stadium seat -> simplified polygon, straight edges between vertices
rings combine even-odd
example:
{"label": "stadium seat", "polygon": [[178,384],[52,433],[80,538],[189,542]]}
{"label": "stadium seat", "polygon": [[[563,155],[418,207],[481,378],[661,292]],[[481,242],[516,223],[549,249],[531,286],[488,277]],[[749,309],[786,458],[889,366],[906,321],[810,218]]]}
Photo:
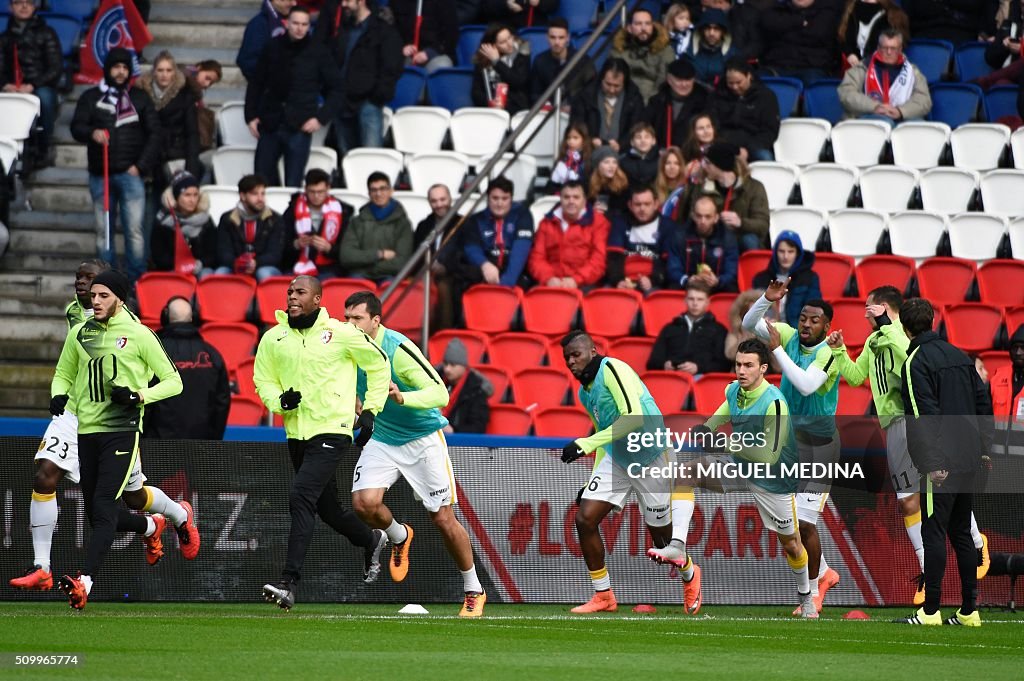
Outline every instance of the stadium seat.
{"label": "stadium seat", "polygon": [[560,198],[557,196],[543,196],[534,200],[530,205],[529,209],[534,222],[534,228],[537,229],[544,217],[556,207],[560,205]]}
{"label": "stadium seat", "polygon": [[260,426],[266,410],[262,402],[256,396],[239,394],[231,396],[227,425],[234,426]]}
{"label": "stadium seat", "polygon": [[415,154],[410,157],[407,166],[411,190],[425,195],[431,185],[438,183],[445,185],[453,195],[459,193],[469,167],[469,160],[464,154],[453,151],[437,151]]}
{"label": "stadium seat", "polygon": [[829,218],[829,230],[833,252],[851,256],[858,261],[863,258],[876,253],[879,242],[885,230],[887,222],[886,216],[882,213],[865,209],[846,209],[833,212]]}
{"label": "stadium seat", "polygon": [[154,319],[159,318],[164,307],[171,298],[180,296],[191,301],[195,290],[196,283],[193,277],[170,272],[145,272],[136,283],[136,295],[139,307],[138,312],[140,317]]}
{"label": "stadium seat", "polygon": [[[400,283],[386,301],[382,300],[382,321],[387,327],[406,335],[414,342],[418,344],[421,339],[425,298],[422,280],[411,284],[408,280]],[[383,292],[388,288],[388,284],[382,284],[378,292],[378,296],[382,297]],[[430,294],[432,303],[437,291],[431,289]]]}
{"label": "stadium seat", "polygon": [[645,335],[655,339],[662,329],[673,319],[686,312],[685,292],[664,290],[654,292],[644,298],[641,305],[644,322]]}
{"label": "stadium seat", "polygon": [[460,108],[474,106],[471,94],[473,75],[473,69],[469,67],[458,67],[454,68],[441,68],[428,75],[426,82],[428,97],[431,105],[441,107],[453,112]]}
{"label": "stadium seat", "polygon": [[688,432],[704,423],[707,417],[695,411],[678,411],[673,413],[667,413],[663,415],[665,426],[669,428],[675,433],[684,433]]}
{"label": "stadium seat", "polygon": [[[276,310],[285,310],[287,299],[287,290],[294,277],[287,275],[269,277],[258,283],[256,287],[256,299],[260,322],[269,325],[277,325]],[[321,306],[326,307],[333,317],[340,318],[338,310],[328,307],[321,299]]]}
{"label": "stadium seat", "polygon": [[410,154],[435,151],[439,150],[447,134],[451,115],[447,109],[434,106],[409,106],[395,111],[391,126],[395,149],[405,154]]}
{"label": "stadium seat", "polygon": [[923,261],[936,255],[938,246],[946,229],[946,219],[938,214],[926,211],[907,211],[890,215],[888,225],[891,247],[893,255],[913,258],[919,266]]}
{"label": "stadium seat", "polygon": [[522,291],[516,287],[480,284],[469,288],[462,296],[463,311],[467,328],[488,333],[498,333],[509,330],[516,319],[522,299]]}
{"label": "stadium seat", "polygon": [[895,286],[901,293],[905,293],[916,270],[915,262],[912,258],[894,255],[872,255],[865,258],[858,263],[855,274],[859,295],[863,298],[867,296],[870,291],[881,286],[888,285]]}
{"label": "stadium seat", "polygon": [[363,193],[367,192],[367,178],[374,172],[382,172],[390,176],[392,187],[396,184],[404,165],[404,158],[401,152],[384,148],[370,148],[363,147],[350,150],[343,157],[341,164],[346,187],[351,190]]}
{"label": "stadium seat", "polygon": [[453,150],[467,155],[472,166],[476,166],[479,158],[492,156],[497,152],[509,128],[510,117],[507,111],[499,109],[476,107],[468,107],[453,112],[450,124],[450,132]]}
{"label": "stadium seat", "polygon": [[214,151],[212,161],[214,178],[218,185],[227,186],[237,185],[241,177],[254,173],[255,146],[222,146]]}
{"label": "stadium seat", "polygon": [[425,195],[417,192],[400,190],[393,192],[393,198],[401,204],[406,213],[413,228],[432,213],[429,202]]}
{"label": "stadium seat", "polygon": [[244,119],[244,101],[230,101],[224,103],[216,113],[216,120],[221,146],[231,146],[256,148],[257,140],[252,134]]}
{"label": "stadium seat", "polygon": [[798,102],[803,92],[803,83],[796,78],[782,77],[762,77],[761,82],[776,95],[780,117],[784,120],[796,115]]}
{"label": "stadium seat", "polygon": [[522,41],[529,45],[529,50],[531,65],[539,54],[549,49],[547,38],[547,27],[533,27],[531,28],[522,28],[518,30],[518,38]]}
{"label": "stadium seat", "polygon": [[493,389],[492,393],[488,398],[488,402],[491,406],[504,402],[505,397],[510,383],[510,379],[508,374],[504,368],[491,365],[485,365],[481,364],[474,367],[473,368],[484,376],[490,383]]}
{"label": "stadium seat", "polygon": [[983,171],[997,168],[1010,140],[1011,131],[1006,125],[995,123],[962,124],[951,132],[950,142],[955,166],[978,171]]}
{"label": "stadium seat", "polygon": [[921,297],[930,300],[933,305],[945,307],[963,302],[975,278],[976,266],[974,261],[948,257],[933,257],[923,263],[918,263],[917,279]]}
{"label": "stadium seat", "polygon": [[362,192],[358,188],[346,189],[331,189],[331,196],[344,203],[346,203],[354,208],[357,214],[360,208],[370,202],[370,197],[366,195],[366,186],[364,183]]}
{"label": "stadium seat", "polygon": [[892,147],[894,163],[901,166],[924,170],[937,166],[951,134],[950,126],[944,123],[931,121],[909,121],[896,126],[890,134],[890,142]]}
{"label": "stadium seat", "polygon": [[532,409],[561,406],[565,404],[570,385],[568,374],[564,370],[553,367],[533,367],[519,370],[512,375],[511,383],[513,391],[514,403],[519,405],[528,411]]}
{"label": "stadium seat", "polygon": [[465,25],[460,27],[459,32],[459,38],[456,49],[457,64],[460,66],[469,67],[473,66],[472,58],[479,50],[482,38],[487,29],[487,25]]}
{"label": "stadium seat", "polygon": [[837,90],[841,81],[837,79],[820,79],[804,88],[804,107],[806,115],[813,118],[823,119],[835,125],[844,119],[845,113],[839,100]]}
{"label": "stadium seat", "polygon": [[467,349],[469,366],[474,368],[486,361],[488,346],[488,336],[482,332],[460,329],[449,329],[436,332],[430,336],[428,343],[428,353],[431,364],[435,366],[442,364],[445,351],[453,339],[459,339]]}
{"label": "stadium seat", "polygon": [[953,43],[943,40],[917,39],[911,41],[905,48],[905,57],[918,68],[925,77],[931,87],[935,86],[949,70],[950,63],[953,56],[954,48]]}
{"label": "stadium seat", "polygon": [[585,411],[576,407],[551,407],[532,412],[534,432],[537,437],[554,437],[577,438],[587,436],[593,431],[593,422]]}
{"label": "stadium seat", "polygon": [[206,195],[209,201],[209,214],[215,225],[219,224],[219,221],[223,214],[235,208],[239,201],[239,194],[237,186],[206,185],[201,188],[201,192]]}
{"label": "stadium seat", "polygon": [[640,377],[648,389],[662,413],[675,412],[685,408],[690,395],[693,389],[694,379],[689,373],[677,371],[657,371],[645,371]]}
{"label": "stadium seat", "polygon": [[862,348],[868,336],[872,331],[871,326],[865,317],[864,300],[857,298],[843,298],[830,301],[834,312],[831,324],[831,330],[842,330],[845,344],[851,352],[858,351]]}
{"label": "stadium seat", "polygon": [[228,274],[230,275],[210,275],[201,280],[196,287],[196,299],[199,316],[204,322],[243,322],[254,299],[257,285],[255,280],[252,276]]}
{"label": "stadium seat", "polygon": [[[310,154],[305,167],[303,174],[313,169],[323,170],[333,179],[336,175],[339,167],[337,153],[334,149],[324,146],[317,146],[314,140],[314,145],[310,149]],[[285,170],[284,159],[283,156],[277,161],[278,175],[284,182],[285,174]],[[296,187],[292,191],[298,191],[302,188]],[[271,190],[276,188],[268,187],[268,195]],[[275,211],[282,212],[276,208],[272,206]],[[321,126],[320,131],[325,130]]]}
{"label": "stadium seat", "polygon": [[956,47],[954,56],[955,68],[957,80],[967,83],[989,74],[992,70],[985,60],[985,52],[989,44],[984,41],[966,42]]}
{"label": "stadium seat", "polygon": [[1001,217],[980,213],[961,213],[950,218],[948,224],[952,257],[978,261],[990,260],[997,257],[998,246],[1007,229],[1006,220]]}
{"label": "stadium seat", "polygon": [[[551,168],[554,164],[554,152],[562,140],[555,138],[555,119],[554,114],[540,114],[528,123],[523,132],[515,140],[515,150],[533,156],[536,160],[539,167]],[[529,111],[520,111],[513,116],[510,125],[511,129],[514,133],[527,117]],[[569,123],[568,114],[560,113],[561,118],[559,129],[564,132],[567,128]],[[539,126],[540,130],[533,136],[533,133]]]}
{"label": "stadium seat", "polygon": [[[538,159],[527,153],[521,153],[517,155],[511,152],[506,152],[494,166],[487,177],[493,178],[504,176],[513,182],[513,201],[520,202],[527,201],[530,197],[537,174]],[[486,191],[487,182],[485,180],[480,186],[481,191]],[[483,164],[479,164],[477,172],[483,171]]]}
{"label": "stadium seat", "polygon": [[1024,170],[1010,169],[999,169],[990,171],[981,177],[980,184],[981,195],[985,213],[991,214],[1007,218],[1015,218],[1024,216]]}
{"label": "stadium seat", "polygon": [[[990,376],[1000,368],[1011,365],[1011,361],[1007,352],[1003,350],[989,350],[978,353],[978,354]],[[1008,329],[1008,332],[1012,337],[1013,331]]]}
{"label": "stadium seat", "polygon": [[617,358],[629,365],[635,371],[639,374],[647,370],[647,364],[655,341],[651,338],[623,337],[611,342],[609,350],[610,356]]}
{"label": "stadium seat", "polygon": [[984,92],[977,85],[954,83],[935,83],[930,85],[933,106],[928,116],[928,120],[935,121],[940,121],[954,128],[977,120]]}
{"label": "stadium seat", "polygon": [[250,324],[238,322],[210,322],[202,325],[200,332],[203,339],[215,347],[222,356],[229,372],[233,375],[240,362],[254,355],[258,334],[256,327]]}
{"label": "stadium seat", "polygon": [[45,20],[47,25],[56,32],[63,56],[66,60],[71,58],[75,50],[79,48],[82,36],[82,18],[52,11],[44,13],[39,13]]}
{"label": "stadium seat", "polygon": [[266,207],[279,214],[283,214],[287,209],[291,201],[292,196],[301,190],[301,188],[295,187],[267,187],[265,191],[265,203]]}
{"label": "stadium seat", "polygon": [[13,182],[13,175],[18,158],[21,152],[21,148],[15,140],[4,137],[0,137],[0,175],[9,182]]}
{"label": "stadium seat", "polygon": [[[587,51],[587,54],[591,59],[598,73],[609,56],[612,47],[614,32],[610,29],[599,36]],[[587,30],[583,31],[574,32],[572,36],[573,45],[581,49],[593,34],[593,31]]]}
{"label": "stadium seat", "polygon": [[824,299],[828,300],[845,296],[855,268],[854,258],[849,255],[838,253],[826,253],[820,252],[815,254],[815,261],[813,269],[819,276],[821,292]]}
{"label": "stadium seat", "polygon": [[808,208],[830,211],[846,208],[849,204],[852,192],[857,183],[858,171],[855,167],[829,163],[817,163],[802,169],[800,179],[802,205]]}
{"label": "stadium seat", "polygon": [[817,242],[828,220],[826,211],[802,206],[788,206],[771,211],[770,222],[770,233],[771,241],[774,245],[780,231],[794,231],[800,236],[803,247],[807,250],[815,250]]}
{"label": "stadium seat", "polygon": [[1006,308],[1004,314],[1005,321],[1008,333],[1012,336],[1018,328],[1024,325],[1024,306],[1016,306],[1018,307]]}
{"label": "stadium seat", "polygon": [[[66,15],[76,18],[82,23],[94,14],[97,4],[96,0],[48,0],[47,5],[48,12]],[[46,22],[49,23],[48,17]]]}
{"label": "stadium seat", "polygon": [[583,294],[577,289],[572,289],[542,286],[535,286],[525,293],[522,298],[522,310],[525,331],[551,336],[566,334],[577,325],[578,314],[583,301]]}
{"label": "stadium seat", "polygon": [[987,262],[978,269],[977,278],[981,302],[990,305],[1004,307],[1014,307],[1024,305],[1024,263],[1019,260],[998,259]]}
{"label": "stadium seat", "polygon": [[553,15],[565,18],[568,24],[571,33],[588,30],[596,17],[596,13],[598,5],[598,0],[573,0],[565,2],[561,2]]}
{"label": "stadium seat", "polygon": [[1009,222],[1008,230],[1013,258],[1016,260],[1024,260],[1024,218],[1018,218]]}
{"label": "stadium seat", "polygon": [[778,162],[804,166],[818,163],[825,144],[828,140],[831,128],[831,124],[827,120],[810,118],[792,118],[786,119],[784,115],[774,147],[775,158]]}
{"label": "stadium seat", "polygon": [[351,294],[361,291],[376,292],[376,287],[371,280],[355,278],[333,278],[322,283],[323,292],[320,306],[326,308],[336,319],[343,319],[345,307],[344,303]]}
{"label": "stadium seat", "polygon": [[[753,280],[756,275],[768,268],[774,251],[766,249],[744,251],[740,256],[738,268],[738,274],[739,290],[744,291],[753,287]],[[805,242],[801,236],[805,248],[810,249],[812,245]],[[774,244],[775,235],[773,235],[772,240]]]}
{"label": "stadium seat", "polygon": [[630,335],[641,307],[643,296],[639,291],[622,289],[594,289],[583,298],[582,307],[583,322],[588,333],[613,338]]}
{"label": "stadium seat", "polygon": [[1001,308],[983,303],[961,303],[946,307],[943,314],[947,337],[949,342],[965,352],[972,353],[991,349],[996,345],[1003,318]]}
{"label": "stadium seat", "polygon": [[405,107],[419,105],[422,101],[427,82],[427,75],[425,70],[415,67],[405,67],[402,72],[397,82],[394,95],[388,104],[392,110],[398,110]]}
{"label": "stadium seat", "polygon": [[[712,314],[718,322],[729,328],[729,313],[733,304],[738,296],[736,293],[718,293],[712,295],[709,300],[708,312]],[[686,313],[685,303],[684,307],[680,314]]]}
{"label": "stadium seat", "polygon": [[490,404],[490,415],[486,431],[487,435],[525,436],[530,433],[532,422],[531,415],[518,406],[503,404]]}
{"label": "stadium seat", "polygon": [[873,398],[871,390],[866,382],[856,387],[848,384],[844,381],[840,381],[838,395],[837,416],[862,416],[866,414],[871,405]]}
{"label": "stadium seat", "polygon": [[897,212],[907,210],[919,181],[919,173],[916,169],[893,166],[875,166],[863,170],[860,175],[859,182],[863,206],[864,208],[884,212]]}
{"label": "stadium seat", "polygon": [[763,184],[767,193],[769,209],[779,208],[788,205],[794,186],[798,183],[799,169],[796,165],[789,163],[760,161],[750,164],[751,176]]}
{"label": "stadium seat", "polygon": [[840,122],[832,128],[830,137],[832,145],[834,162],[864,168],[877,165],[889,139],[892,127],[884,121],[854,119]]}
{"label": "stadium seat", "polygon": [[927,170],[921,175],[919,184],[923,206],[925,210],[947,215],[969,210],[974,202],[980,181],[977,171],[959,168],[939,167]]}
{"label": "stadium seat", "polygon": [[254,371],[255,357],[250,357],[241,361],[236,368],[236,382],[240,394],[248,396],[257,397],[257,394],[254,382]]}
{"label": "stadium seat", "polygon": [[528,333],[506,332],[497,335],[490,339],[490,346],[489,355],[492,365],[503,367],[512,375],[523,369],[541,366],[547,354],[548,343],[546,338],[540,334]]}
{"label": "stadium seat", "polygon": [[986,91],[983,106],[986,120],[995,123],[1001,122],[1002,118],[1018,116],[1017,104],[1018,86],[1012,85],[1001,85],[993,87]]}
{"label": "stadium seat", "polygon": [[725,388],[737,378],[731,373],[705,373],[695,382],[693,389],[695,408],[697,412],[706,418],[713,414],[725,400]]}

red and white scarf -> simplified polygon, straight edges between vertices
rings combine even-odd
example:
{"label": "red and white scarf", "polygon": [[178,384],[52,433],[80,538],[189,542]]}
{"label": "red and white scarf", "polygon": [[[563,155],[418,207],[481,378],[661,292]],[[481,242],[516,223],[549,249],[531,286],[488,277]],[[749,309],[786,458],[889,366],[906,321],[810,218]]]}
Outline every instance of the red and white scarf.
{"label": "red and white scarf", "polygon": [[[323,219],[321,224],[320,236],[328,241],[333,246],[342,232],[342,210],[340,202],[330,197],[321,207]],[[335,260],[309,246],[300,250],[298,259],[293,270],[295,274],[304,274],[314,276],[318,273],[317,265],[322,266],[333,264]],[[300,236],[313,233],[313,224],[307,200],[304,194],[299,194],[295,204],[294,214],[296,235]],[[315,254],[311,260],[310,256],[311,251]]]}
{"label": "red and white scarf", "polygon": [[[899,63],[901,69],[894,81],[890,82],[888,69],[884,65],[878,66],[878,54],[875,53],[868,64],[865,85],[865,93],[873,99],[887,105],[899,107],[906,103],[910,98],[913,92],[915,81],[914,70],[905,57],[901,56]],[[880,70],[882,74],[881,81],[878,75]]]}

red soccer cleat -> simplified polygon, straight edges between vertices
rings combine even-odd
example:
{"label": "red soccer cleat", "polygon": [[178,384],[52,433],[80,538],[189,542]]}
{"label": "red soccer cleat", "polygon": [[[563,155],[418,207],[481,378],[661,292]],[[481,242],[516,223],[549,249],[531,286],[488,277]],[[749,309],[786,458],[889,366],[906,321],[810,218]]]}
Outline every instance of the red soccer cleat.
{"label": "red soccer cleat", "polygon": [[84,585],[81,581],[81,573],[78,573],[77,577],[73,578],[67,575],[64,576],[59,580],[58,587],[68,598],[69,604],[72,609],[82,610],[86,605],[88,599],[88,595]]}
{"label": "red soccer cleat", "polygon": [[613,612],[617,611],[617,601],[611,589],[606,591],[596,592],[590,601],[586,603],[571,609],[570,612],[576,614],[586,614],[605,611],[606,612]]}
{"label": "red soccer cleat", "polygon": [[9,583],[12,587],[25,590],[38,590],[43,591],[52,589],[53,585],[53,581],[52,572],[44,570],[38,566],[34,566],[26,571],[23,576],[9,580]]}
{"label": "red soccer cleat", "polygon": [[193,560],[197,557],[200,546],[200,534],[194,519],[194,512],[190,502],[183,501],[179,503],[187,511],[187,518],[185,523],[175,528],[179,539],[181,554],[187,560]]}
{"label": "red soccer cleat", "polygon": [[156,526],[154,533],[149,536],[143,536],[142,539],[146,547],[146,560],[149,565],[156,565],[164,555],[162,540],[161,535],[165,528],[166,524],[166,518],[161,514],[154,514],[151,516]]}

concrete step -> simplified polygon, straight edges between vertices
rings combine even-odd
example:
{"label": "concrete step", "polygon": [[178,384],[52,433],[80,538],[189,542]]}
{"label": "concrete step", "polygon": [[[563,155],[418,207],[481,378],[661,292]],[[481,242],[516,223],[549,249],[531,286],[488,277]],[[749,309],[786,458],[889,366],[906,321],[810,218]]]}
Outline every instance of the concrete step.
{"label": "concrete step", "polygon": [[152,32],[156,26],[165,23],[204,23],[226,25],[239,25],[244,26],[255,14],[253,3],[240,3],[236,5],[222,1],[218,2],[219,7],[212,7],[207,4],[200,4],[194,0],[190,3],[162,2],[154,5],[151,11],[149,27]]}
{"label": "concrete step", "polygon": [[[95,245],[88,250],[75,253],[52,254],[30,253],[24,254],[17,258],[6,258],[0,259],[0,276],[4,273],[23,273],[54,272],[61,273],[66,277],[70,273],[74,273],[83,260],[96,257]],[[117,253],[123,253],[123,247],[120,241],[116,241]]]}
{"label": "concrete step", "polygon": [[96,248],[96,235],[92,232],[57,230],[27,229],[13,229],[10,236],[10,253],[20,255],[34,253],[86,253]]}
{"label": "concrete step", "polygon": [[70,143],[60,143],[56,145],[56,155],[55,164],[57,167],[87,169],[87,152],[86,147],[75,142]]}
{"label": "concrete step", "polygon": [[[68,300],[53,298],[22,299],[7,297],[0,297],[0,313],[6,317],[10,315],[18,315],[30,317],[48,317],[63,316]],[[0,383],[4,380],[0,376]]]}
{"label": "concrete step", "polygon": [[32,388],[18,388],[0,387],[0,409],[13,408],[20,410],[31,410],[38,416],[42,417],[48,410],[50,399],[49,385]]}
{"label": "concrete step", "polygon": [[[244,101],[245,95],[244,79],[239,75],[235,85],[219,84],[208,89],[203,99],[206,105],[215,109],[225,102],[230,101]],[[62,107],[61,115],[65,117],[66,124],[57,124],[55,128],[55,138],[58,143],[69,143],[73,142],[69,129],[69,125],[78,99],[84,91],[95,86],[78,84],[68,95]],[[205,54],[199,57],[200,59],[211,58],[219,58],[215,55]],[[234,58],[232,54],[229,63],[233,63]],[[64,108],[68,108],[68,113],[64,113]]]}
{"label": "concrete step", "polygon": [[150,55],[157,55],[160,49],[153,46],[169,45],[174,47],[175,58],[183,63],[194,63],[183,57],[178,58],[178,52],[191,48],[209,49],[215,46],[223,46],[219,49],[224,49],[230,46],[237,50],[243,39],[245,20],[230,25],[221,23],[216,19],[212,18],[207,21],[192,23],[151,22],[148,27],[153,38],[152,43],[145,48],[147,59],[151,61]]}
{"label": "concrete step", "polygon": [[[63,299],[65,307],[74,294],[73,269],[66,272],[53,273],[49,272],[37,272],[24,270],[16,272],[6,272],[0,271],[0,298],[5,297],[20,298]],[[0,266],[5,261],[0,260]]]}
{"label": "concrete step", "polygon": [[4,358],[5,362],[43,362],[55,364],[59,357],[64,340],[40,342],[22,339],[14,339],[8,340],[0,339],[0,357]]}
{"label": "concrete step", "polygon": [[67,187],[51,186],[36,186],[29,188],[29,201],[34,210],[58,212],[69,212],[84,213],[93,211],[93,204],[88,188],[84,186],[71,186]]}
{"label": "concrete step", "polygon": [[48,167],[33,173],[29,180],[29,186],[36,188],[44,186],[55,186],[64,188],[73,187],[88,187],[88,171],[84,169],[79,169],[59,167]]}
{"label": "concrete step", "polygon": [[11,215],[11,229],[52,230],[61,230],[94,233],[95,227],[93,212],[71,213],[33,210],[34,211],[20,211]]}
{"label": "concrete step", "polygon": [[47,364],[8,364],[4,363],[0,372],[0,388],[33,388],[44,387],[48,390],[54,374],[54,367]]}
{"label": "concrete step", "polygon": [[[178,42],[174,40],[155,39],[153,43],[146,46],[144,53],[147,60],[151,62],[160,52],[166,50],[171,52],[178,64],[194,64],[205,59],[214,59],[218,61],[224,66],[235,66],[238,50],[241,44],[242,27],[238,27],[238,41],[223,40],[187,42]],[[183,25],[195,29],[196,25]]]}
{"label": "concrete step", "polygon": [[18,315],[11,315],[6,318],[4,324],[0,326],[0,339],[6,340],[34,341],[39,342],[48,341],[63,342],[67,334],[67,322],[62,318],[54,318],[50,319]]}

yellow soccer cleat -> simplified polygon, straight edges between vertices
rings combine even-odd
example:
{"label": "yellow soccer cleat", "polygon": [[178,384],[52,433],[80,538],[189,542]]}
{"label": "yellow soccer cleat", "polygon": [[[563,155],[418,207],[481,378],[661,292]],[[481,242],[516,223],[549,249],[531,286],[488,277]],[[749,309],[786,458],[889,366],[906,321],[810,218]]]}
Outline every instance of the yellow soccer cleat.
{"label": "yellow soccer cleat", "polygon": [[478,593],[466,593],[462,608],[459,613],[459,617],[466,618],[477,618],[482,617],[487,598],[485,593],[482,592]]}
{"label": "yellow soccer cleat", "polygon": [[990,563],[989,543],[986,535],[981,532],[982,546],[978,551],[978,556],[977,579],[979,580],[985,577],[989,571]]}
{"label": "yellow soccer cleat", "polygon": [[926,614],[922,607],[909,617],[893,620],[894,623],[917,625],[941,626],[943,623],[941,612],[937,611],[930,615]]}
{"label": "yellow soccer cleat", "polygon": [[389,570],[392,580],[397,583],[404,581],[408,573],[409,565],[409,555],[411,546],[414,536],[413,528],[407,524],[403,524],[407,531],[407,537],[405,541],[400,544],[394,544],[392,550],[392,555],[389,564]]}
{"label": "yellow soccer cleat", "polygon": [[981,627],[981,621],[980,616],[977,610],[975,610],[969,615],[963,615],[958,608],[954,616],[949,617],[944,622],[945,625],[977,627]]}
{"label": "yellow soccer cleat", "polygon": [[570,612],[576,614],[586,614],[600,612],[613,612],[617,611],[617,602],[612,591],[610,589],[606,591],[596,592],[590,601],[586,603],[571,609]]}

